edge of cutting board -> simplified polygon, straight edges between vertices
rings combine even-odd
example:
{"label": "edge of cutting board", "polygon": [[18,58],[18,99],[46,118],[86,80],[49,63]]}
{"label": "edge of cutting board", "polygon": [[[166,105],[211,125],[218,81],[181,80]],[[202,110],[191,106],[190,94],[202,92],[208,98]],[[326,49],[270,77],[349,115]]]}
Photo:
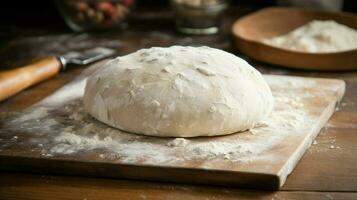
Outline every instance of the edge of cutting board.
{"label": "edge of cutting board", "polygon": [[[327,79],[330,81],[334,81],[337,86],[338,84],[339,88],[337,91],[341,91],[335,95],[337,97],[336,101],[330,103],[325,109],[320,116],[319,121],[314,128],[315,129],[310,130],[310,131],[315,134],[308,135],[311,137],[306,137],[299,147],[290,158],[284,165],[277,173],[279,179],[280,185],[280,187],[282,187],[286,180],[303,156],[308,148],[312,145],[313,142],[319,134],[322,128],[323,128],[330,118],[333,115],[337,105],[342,99],[345,93],[346,87],[346,83],[344,80],[336,79]],[[322,81],[326,79],[327,78],[315,78],[313,79]],[[291,76],[290,77],[306,78],[307,77]],[[279,76],[281,77],[283,75],[267,75],[270,76]]]}
{"label": "edge of cutting board", "polygon": [[[140,166],[129,164],[121,164],[102,162],[97,162],[93,161],[89,162],[85,162],[68,159],[51,159],[53,158],[45,159],[33,157],[8,156],[0,155],[0,167],[2,170],[28,172],[33,173],[67,175],[108,178],[120,178],[138,180],[156,181],[176,183],[184,183],[195,184],[229,186],[240,186],[245,188],[260,189],[279,189],[282,184],[280,178],[275,174],[255,173],[217,170],[211,169],[202,169],[175,167],[165,167],[145,165],[140,165]],[[263,184],[268,182],[270,184]]]}
{"label": "edge of cutting board", "polygon": [[295,151],[293,156],[288,160],[277,174],[278,174],[280,184],[280,188],[284,184],[287,178],[301,159],[305,153],[307,149],[311,146],[313,142],[329,119],[333,114],[336,107],[336,105],[338,101],[337,101],[333,103],[332,103],[327,107],[326,108],[320,118],[319,121],[314,128],[316,131],[311,130],[312,133],[316,132],[315,133],[309,137],[306,137],[303,143],[301,143],[300,147]]}

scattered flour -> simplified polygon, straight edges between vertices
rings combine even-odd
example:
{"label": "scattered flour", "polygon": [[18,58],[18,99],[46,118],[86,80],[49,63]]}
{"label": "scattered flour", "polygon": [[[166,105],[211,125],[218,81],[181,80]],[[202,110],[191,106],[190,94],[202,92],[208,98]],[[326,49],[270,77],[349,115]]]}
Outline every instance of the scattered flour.
{"label": "scattered flour", "polygon": [[323,130],[321,135],[320,133],[319,139],[318,137],[318,142],[315,140],[311,149],[312,151],[321,152],[326,152],[335,150],[336,151],[342,149],[342,148],[336,140],[337,139],[333,136],[327,136]]}
{"label": "scattered flour", "polygon": [[18,118],[17,121],[21,123],[22,122],[23,122],[31,120],[35,120],[47,115],[48,113],[48,109],[45,107],[39,107],[33,110],[29,110],[31,111],[27,113]]}
{"label": "scattered flour", "polygon": [[172,147],[182,147],[187,145],[188,142],[189,141],[183,138],[177,138],[167,143],[167,146]]}
{"label": "scattered flour", "polygon": [[264,40],[263,42],[270,45],[280,47],[286,49],[299,51],[303,52],[318,53],[323,53],[345,51],[355,49],[357,49],[357,31],[344,25],[335,22],[331,20],[324,21],[320,20],[316,20],[310,22],[305,25],[298,28],[284,35]]}
{"label": "scattered flour", "polygon": [[[82,153],[98,152],[96,156],[100,159],[110,159],[130,164],[131,163],[156,164],[170,166],[176,166],[191,160],[202,160],[204,167],[210,167],[210,160],[216,160],[228,162],[249,162],[265,156],[265,152],[272,148],[282,140],[294,134],[301,134],[311,129],[312,120],[317,120],[310,117],[304,107],[305,98],[312,97],[296,97],[294,90],[301,87],[304,81],[290,85],[291,91],[279,89],[285,82],[277,82],[273,79],[267,78],[268,83],[274,85],[273,94],[277,105],[268,118],[249,131],[224,136],[189,138],[158,138],[127,133],[110,127],[95,120],[84,111],[80,97],[84,84],[80,82],[65,87],[69,90],[60,90],[49,98],[54,99],[58,96],[78,96],[57,104],[57,100],[53,102],[47,99],[45,105],[41,104],[34,107],[30,111],[16,117],[6,124],[6,128],[23,133],[31,134],[35,148],[40,148],[43,156],[62,155],[75,155]],[[43,129],[44,126],[49,127],[50,131]],[[19,121],[24,125],[18,128]],[[309,81],[307,85],[314,86]]]}
{"label": "scattered flour", "polygon": [[74,113],[70,115],[69,118],[73,120],[78,120],[79,121],[83,120],[83,115],[82,115],[77,112],[72,112]]}

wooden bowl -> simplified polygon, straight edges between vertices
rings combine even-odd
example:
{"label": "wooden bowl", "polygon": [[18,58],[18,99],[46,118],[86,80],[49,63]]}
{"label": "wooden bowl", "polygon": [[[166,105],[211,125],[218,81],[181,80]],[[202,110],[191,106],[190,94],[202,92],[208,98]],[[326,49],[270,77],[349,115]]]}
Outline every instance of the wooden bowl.
{"label": "wooden bowl", "polygon": [[308,53],[290,50],[272,46],[262,43],[262,40],[273,37],[286,34],[294,29],[307,23],[312,20],[334,20],[339,23],[346,25],[357,30],[357,16],[350,13],[337,13],[321,11],[308,10],[293,8],[275,7],[277,8],[266,8],[241,18],[234,23],[232,29],[236,46],[240,51],[257,60],[273,64],[302,69],[325,70],[346,70],[357,69],[357,49],[334,53]]}

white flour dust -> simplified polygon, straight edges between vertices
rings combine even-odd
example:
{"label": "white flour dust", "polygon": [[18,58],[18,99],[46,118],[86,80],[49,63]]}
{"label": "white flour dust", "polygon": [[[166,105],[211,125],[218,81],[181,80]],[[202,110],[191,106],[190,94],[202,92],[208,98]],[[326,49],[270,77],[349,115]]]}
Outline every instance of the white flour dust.
{"label": "white flour dust", "polygon": [[304,52],[317,53],[324,53],[344,51],[350,50],[357,49],[357,31],[349,27],[331,20],[324,21],[322,20],[316,20],[308,23],[284,35],[271,38],[263,40],[264,43],[274,46],[280,47],[286,49]]}
{"label": "white flour dust", "polygon": [[[96,152],[99,159],[106,159],[117,160],[123,163],[135,163],[140,162],[144,164],[176,165],[184,161],[199,160],[206,162],[212,160],[223,160],[231,162],[248,162],[257,159],[291,134],[299,134],[310,129],[313,120],[304,108],[304,97],[295,97],[293,90],[299,88],[303,85],[312,86],[314,82],[295,81],[291,86],[291,91],[282,90],[278,88],[287,84],[272,78],[267,78],[268,83],[274,86],[273,92],[276,105],[271,115],[256,128],[243,132],[220,137],[176,138],[161,138],[138,135],[121,131],[110,127],[97,121],[83,111],[81,97],[83,93],[84,80],[74,83],[63,88],[36,106],[16,117],[7,124],[7,128],[31,134],[31,141],[40,148],[43,156],[62,155],[75,155],[80,153]],[[17,127],[20,121],[23,126]]]}

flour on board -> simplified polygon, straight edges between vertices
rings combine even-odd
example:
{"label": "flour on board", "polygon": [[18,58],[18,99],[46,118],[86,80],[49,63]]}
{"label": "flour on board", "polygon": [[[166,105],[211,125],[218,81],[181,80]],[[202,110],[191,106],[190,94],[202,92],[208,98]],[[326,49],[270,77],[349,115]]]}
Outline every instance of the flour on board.
{"label": "flour on board", "polygon": [[[231,135],[215,137],[181,138],[156,138],[128,133],[110,127],[97,121],[85,112],[82,105],[81,96],[83,94],[84,80],[66,86],[40,104],[14,118],[7,126],[22,132],[32,134],[32,142],[40,148],[43,156],[60,155],[74,155],[98,149],[98,158],[103,159],[118,160],[122,163],[135,163],[169,165],[173,165],[184,161],[197,160],[203,161],[220,159],[232,162],[249,162],[258,158],[280,141],[292,134],[298,134],[307,130],[307,124],[311,124],[311,119],[304,109],[303,97],[296,97],[293,92],[285,91],[280,91],[278,86],[286,84],[271,78],[267,80],[269,84],[274,85],[273,94],[277,106],[267,119],[262,122],[257,127],[247,131]],[[291,85],[292,90],[300,88],[304,84],[312,85],[316,83],[303,81]],[[49,134],[48,139],[43,139],[42,135]],[[23,126],[17,127],[20,121]],[[64,97],[71,97],[68,101]]]}

